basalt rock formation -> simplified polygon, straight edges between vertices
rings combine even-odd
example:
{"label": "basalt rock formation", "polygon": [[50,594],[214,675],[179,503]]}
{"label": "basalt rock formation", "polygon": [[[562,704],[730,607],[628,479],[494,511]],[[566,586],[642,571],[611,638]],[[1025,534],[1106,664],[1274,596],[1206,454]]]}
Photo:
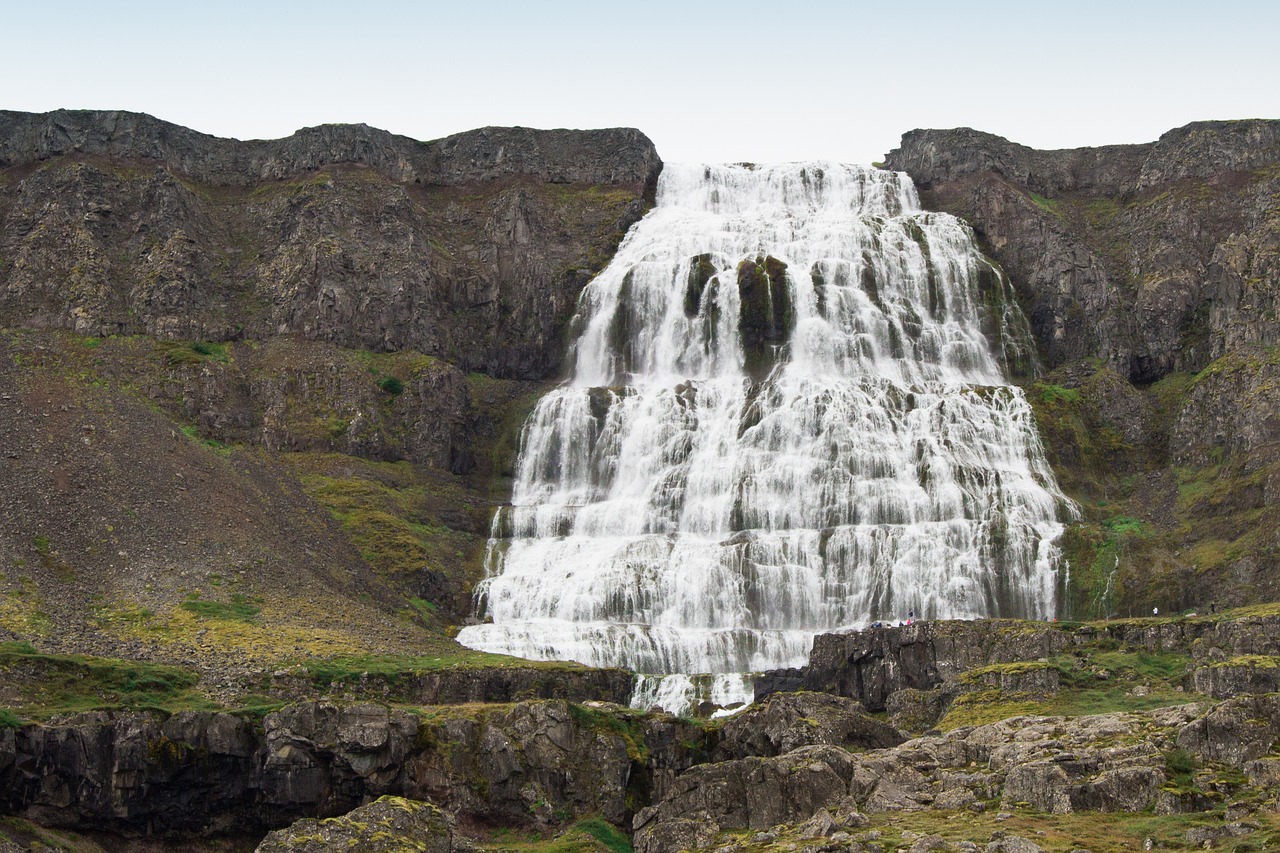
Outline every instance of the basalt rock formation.
{"label": "basalt rock formation", "polygon": [[[917,181],[924,207],[963,215],[1019,292],[1048,372],[1027,388],[1053,465],[1085,516],[1063,539],[1072,571],[1060,594],[1064,617],[1201,607],[1201,617],[1085,623],[930,623],[818,637],[808,667],[762,677],[756,705],[727,722],[699,722],[621,708],[632,686],[625,671],[444,665],[443,624],[466,613],[493,504],[502,502],[522,416],[558,369],[577,295],[650,202],[661,162],[639,132],[484,129],[424,144],[362,126],[321,126],[273,142],[220,140],[134,113],[0,114],[0,641],[6,642],[0,704],[0,850],[37,849],[39,825],[185,849],[209,837],[253,843],[277,829],[262,849],[412,843],[461,850],[494,826],[552,832],[590,814],[634,831],[638,850],[1012,850],[1069,849],[1034,833],[1046,811],[1092,839],[1137,829],[1111,823],[1089,836],[1090,813],[1136,811],[1152,847],[1239,843],[1247,850],[1279,846],[1280,625],[1270,609],[1209,618],[1208,607],[1280,598],[1280,358],[1280,122],[1195,123],[1145,145],[1040,153],[976,131],[913,131],[887,161]],[[744,303],[773,306],[749,331],[761,352],[792,321],[766,257]],[[272,712],[147,711],[149,696],[181,704],[194,684],[224,707],[261,690]],[[85,698],[66,687],[90,669],[114,678],[99,702],[132,696],[132,708],[78,713]],[[163,661],[169,668],[41,654],[31,647]],[[696,315],[709,285],[701,263],[689,273],[684,309]],[[321,663],[336,654],[355,656],[325,675]],[[375,654],[416,656],[388,670]]]}
{"label": "basalt rock formation", "polygon": [[1068,493],[1085,508],[1085,518],[1065,537],[1076,588],[1065,590],[1063,613],[1082,616],[1120,614],[1270,600],[1280,597],[1280,423],[1275,379],[1280,326],[1280,120],[1198,122],[1167,132],[1155,143],[1041,152],[971,129],[911,131],[885,163],[912,175],[926,208],[950,211],[970,221],[984,247],[1015,283],[1050,375],[1030,393],[1055,471]]}
{"label": "basalt rock formation", "polygon": [[361,349],[417,351],[500,377],[543,378],[554,372],[562,351],[560,335],[584,283],[604,264],[624,230],[643,213],[661,165],[651,142],[636,130],[573,131],[487,128],[424,144],[361,125],[312,127],[283,140],[248,142],[214,138],[137,113],[61,111],[42,115],[0,112],[0,321],[7,326],[65,328],[89,335],[134,334],[219,341],[289,334]]}
{"label": "basalt rock formation", "polygon": [[[487,128],[425,143],[359,125],[311,128],[281,140],[243,142],[212,137],[131,112],[60,111],[46,114],[0,112],[0,432],[6,488],[0,498],[0,639],[32,640],[46,650],[158,658],[230,674],[262,668],[263,658],[210,637],[208,623],[170,631],[128,632],[103,614],[127,612],[172,623],[184,597],[220,597],[261,612],[269,654],[420,651],[424,636],[403,624],[403,609],[412,598],[436,641],[445,623],[463,619],[470,610],[470,586],[479,576],[492,505],[503,502],[523,412],[557,370],[578,294],[650,203],[661,164],[650,141],[634,129],[582,131]],[[282,622],[304,623],[307,639],[279,632]]]}
{"label": "basalt rock formation", "polygon": [[1150,383],[1175,370],[1197,370],[1239,345],[1280,343],[1275,208],[1280,192],[1280,121],[1198,122],[1166,133],[1156,143],[1041,152],[971,129],[911,131],[886,159],[886,167],[908,172],[921,190],[924,207],[955,212],[971,223],[1029,301],[1029,316],[1049,365],[1098,356],[1136,383]]}

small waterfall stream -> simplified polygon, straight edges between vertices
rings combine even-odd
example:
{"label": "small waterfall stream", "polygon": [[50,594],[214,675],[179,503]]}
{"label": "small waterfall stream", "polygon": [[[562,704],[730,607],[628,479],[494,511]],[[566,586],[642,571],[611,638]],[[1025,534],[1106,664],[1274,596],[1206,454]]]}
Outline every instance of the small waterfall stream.
{"label": "small waterfall stream", "polygon": [[665,166],[655,209],[629,231],[611,264],[582,292],[571,379],[541,400],[525,425],[511,507],[495,518],[489,577],[477,588],[480,612],[492,622],[465,628],[458,640],[474,648],[540,659],[568,659],[681,677],[665,685],[647,679],[647,701],[671,707],[688,701],[689,674],[711,673],[717,702],[750,697],[750,679],[730,675],[805,663],[813,634],[882,619],[1004,616],[1048,618],[1055,612],[1060,517],[1073,511],[1048,469],[1026,398],[1006,377],[1031,363],[1026,327],[1003,277],[981,257],[968,227],[950,215],[920,212],[913,184],[902,174],[830,163],[768,166]]}

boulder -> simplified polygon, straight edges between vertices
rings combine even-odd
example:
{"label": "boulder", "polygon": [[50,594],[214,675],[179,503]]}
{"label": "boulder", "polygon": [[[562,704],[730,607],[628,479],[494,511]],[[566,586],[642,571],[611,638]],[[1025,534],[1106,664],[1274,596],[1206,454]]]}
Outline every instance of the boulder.
{"label": "boulder", "polygon": [[873,749],[897,745],[904,740],[896,729],[868,715],[857,701],[810,691],[771,695],[730,718],[720,729],[720,740],[713,754],[713,760],[720,761],[751,756],[777,756],[803,746],[829,745],[852,749]]}
{"label": "boulder", "polygon": [[404,851],[421,851],[425,853],[450,853],[473,850],[472,846],[459,838],[455,838],[452,818],[431,804],[390,796],[384,796],[369,804],[355,809],[343,816],[319,820],[308,818],[297,821],[289,827],[269,833],[257,847],[255,853],[324,853],[335,850],[358,850],[370,853],[400,853]]}

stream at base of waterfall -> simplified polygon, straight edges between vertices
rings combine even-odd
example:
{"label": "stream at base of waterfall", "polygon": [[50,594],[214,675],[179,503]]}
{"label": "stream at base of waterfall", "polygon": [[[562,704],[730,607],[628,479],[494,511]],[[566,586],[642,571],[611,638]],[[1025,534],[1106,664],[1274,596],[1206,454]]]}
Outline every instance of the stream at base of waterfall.
{"label": "stream at base of waterfall", "polygon": [[1007,280],[978,250],[969,227],[950,215],[920,212],[914,187],[905,174],[831,163],[664,167],[655,207],[625,237],[613,261],[584,289],[572,332],[572,377],[540,401],[524,426],[511,505],[495,516],[486,578],[477,588],[478,613],[487,622],[462,629],[459,642],[484,651],[629,668],[643,674],[635,702],[679,712],[704,699],[722,705],[751,700],[751,672],[805,664],[814,634],[905,618],[1053,617],[1057,603],[1062,522],[1076,511],[1054,482],[1024,392],[1010,381],[1034,370],[1034,347]]}

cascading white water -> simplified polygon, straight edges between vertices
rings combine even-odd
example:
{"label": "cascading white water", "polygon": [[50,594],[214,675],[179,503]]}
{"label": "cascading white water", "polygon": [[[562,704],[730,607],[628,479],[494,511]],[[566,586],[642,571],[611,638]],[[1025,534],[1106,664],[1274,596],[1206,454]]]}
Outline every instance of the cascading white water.
{"label": "cascading white water", "polygon": [[[979,254],[968,227],[950,215],[919,212],[914,187],[903,174],[821,162],[772,166],[665,166],[655,208],[627,234],[613,261],[581,295],[573,379],[541,400],[525,426],[511,507],[495,518],[488,577],[478,589],[482,613],[493,621],[460,632],[465,646],[528,657],[625,666],[646,674],[739,673],[804,664],[813,634],[880,619],[1003,616],[1046,618],[1054,612],[1059,512],[1073,511],[1053,480],[1022,391],[1006,382],[1010,362],[1025,361],[1025,323],[1012,305],[1004,279]],[[672,704],[671,691],[649,684],[650,701]]]}

